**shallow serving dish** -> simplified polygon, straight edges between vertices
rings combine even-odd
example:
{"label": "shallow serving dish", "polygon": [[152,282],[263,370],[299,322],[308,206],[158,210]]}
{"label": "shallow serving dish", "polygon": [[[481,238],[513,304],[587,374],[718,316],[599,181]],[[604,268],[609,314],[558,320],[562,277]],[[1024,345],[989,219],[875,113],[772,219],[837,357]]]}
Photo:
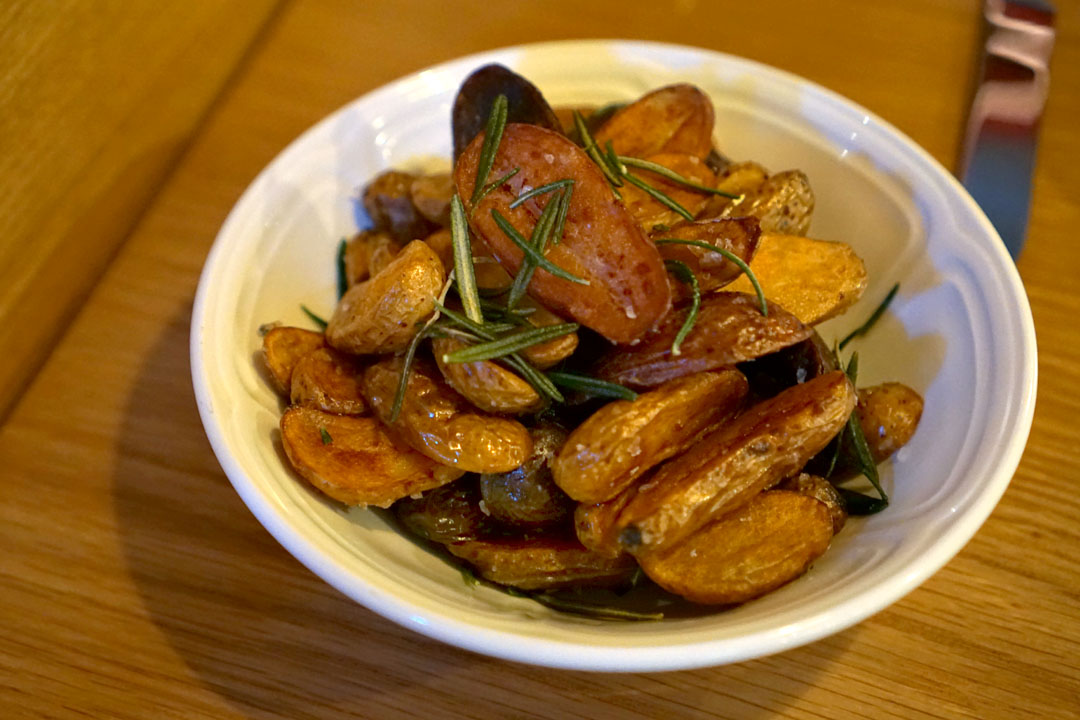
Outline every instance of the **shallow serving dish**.
{"label": "shallow serving dish", "polygon": [[[630,671],[688,668],[738,661],[795,647],[849,627],[900,598],[946,563],[972,536],[997,503],[1016,468],[1030,428],[1036,389],[1036,347],[1030,309],[1018,276],[991,224],[957,182],[929,155],[879,117],[805,80],[749,61],[698,49],[638,42],[591,41],[530,45],[463,58],[411,75],[358,99],[319,123],[289,146],[251,184],[220,231],[202,274],[193,314],[191,346],[194,385],[205,430],[227,475],[257,518],[300,561],[343,593],[395,622],[462,648],[519,661],[567,668]],[[534,603],[463,583],[459,573],[399,533],[377,513],[327,502],[288,469],[278,441],[279,400],[257,368],[258,325],[272,320],[309,327],[299,304],[327,313],[335,301],[334,250],[364,219],[356,200],[359,187],[386,167],[447,167],[450,150],[449,111],[456,88],[471,69],[498,61],[529,77],[556,107],[632,99],[650,89],[681,80],[699,85],[716,104],[718,147],[733,159],[755,159],[774,171],[797,167],[808,174],[818,199],[810,235],[850,242],[865,260],[872,280],[865,296],[847,315],[818,327],[827,342],[861,323],[896,281],[901,293],[874,332],[849,346],[860,352],[860,385],[895,379],[913,386],[925,396],[925,414],[914,440],[882,469],[893,503],[883,514],[851,521],[807,575],[768,596],[732,610],[652,623],[603,622],[557,614]]]}

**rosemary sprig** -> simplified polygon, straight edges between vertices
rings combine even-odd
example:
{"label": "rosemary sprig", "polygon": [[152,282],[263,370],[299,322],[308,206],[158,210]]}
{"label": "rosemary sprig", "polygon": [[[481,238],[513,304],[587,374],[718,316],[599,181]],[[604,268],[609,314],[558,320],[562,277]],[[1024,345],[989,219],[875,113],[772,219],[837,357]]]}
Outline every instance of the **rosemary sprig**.
{"label": "rosemary sprig", "polygon": [[474,212],[478,203],[495,189],[505,183],[520,171],[520,167],[515,167],[504,175],[496,180],[484,186],[476,198],[472,203]]}
{"label": "rosemary sprig", "polygon": [[501,94],[494,100],[485,130],[485,137],[481,149],[473,195],[470,203],[474,206],[478,202],[489,175],[507,122],[508,102],[506,95]]}
{"label": "rosemary sprig", "polygon": [[574,184],[574,180],[570,178],[558,180],[529,190],[519,195],[508,207],[512,209],[518,207],[526,201],[537,196],[565,188]]}
{"label": "rosemary sprig", "polygon": [[618,168],[611,166],[608,159],[600,149],[588,129],[584,119],[579,112],[573,111],[573,117],[574,125],[582,141],[584,149],[589,156],[597,165],[613,188],[621,187],[623,183]]}
{"label": "rosemary sprig", "polygon": [[[563,195],[560,189],[549,201],[543,210],[534,227],[530,242],[539,254],[543,255],[546,249],[560,209]],[[536,263],[527,255],[522,263],[510,289],[506,304],[507,309],[513,309],[524,295],[535,271]]]}
{"label": "rosemary sprig", "polygon": [[575,373],[551,371],[546,374],[554,383],[568,389],[575,390],[596,397],[602,397],[632,401],[637,400],[638,394],[632,390],[621,385],[601,380],[588,376]]}
{"label": "rosemary sprig", "polygon": [[680,244],[698,247],[718,253],[738,266],[747,277],[754,288],[758,299],[760,308],[763,316],[768,316],[768,308],[765,296],[759,282],[747,263],[733,253],[723,248],[717,247],[703,241],[674,238],[662,238],[653,241],[655,245],[674,244]]}
{"label": "rosemary sprig", "polygon": [[644,181],[637,177],[628,173],[623,176],[630,183],[638,187],[651,197],[675,212],[688,221],[694,221],[694,215],[672,198],[661,191],[654,188]]}
{"label": "rosemary sprig", "polygon": [[466,315],[475,322],[483,323],[484,319],[480,306],[480,300],[477,288],[468,228],[465,217],[464,210],[460,197],[455,193],[451,200],[451,231],[457,289]]}
{"label": "rosemary sprig", "polygon": [[492,209],[491,214],[499,228],[522,250],[526,257],[531,258],[536,265],[555,276],[578,284],[589,285],[589,281],[572,274],[552,262],[538,252],[496,209]]}
{"label": "rosemary sprig", "polygon": [[690,310],[682,326],[678,332],[671,346],[671,355],[676,356],[681,354],[680,346],[695,324],[698,316],[701,300],[700,286],[694,273],[684,262],[672,259],[664,259],[665,266],[682,282],[689,285],[692,297]]}
{"label": "rosemary sprig", "polygon": [[885,509],[888,505],[887,499],[879,498],[873,498],[867,495],[845,488],[836,488],[843,501],[848,514],[854,516],[863,516],[875,514]]}
{"label": "rosemary sprig", "polygon": [[319,429],[321,440],[323,445],[331,444],[333,440],[331,436],[328,432],[325,427],[320,427]]}
{"label": "rosemary sprig", "polygon": [[559,211],[552,234],[552,245],[558,245],[563,237],[565,225],[574,189],[574,184],[572,180],[563,192]]}
{"label": "rosemary sprig", "polygon": [[499,358],[577,331],[580,326],[575,323],[561,323],[515,333],[486,342],[457,350],[443,356],[443,361],[449,363],[466,363]]}
{"label": "rosemary sprig", "polygon": [[395,423],[400,414],[415,355],[420,343],[427,337],[432,328],[439,319],[441,314],[445,309],[443,303],[450,288],[455,282],[453,269],[445,282],[438,299],[434,299],[435,311],[411,340],[406,350],[403,360],[402,369],[392,406],[389,420],[390,424]]}
{"label": "rosemary sprig", "polygon": [[510,309],[501,304],[481,298],[481,307],[486,318],[496,321],[500,321],[517,326],[531,326],[527,318],[527,316],[535,312],[536,308],[516,308]]}
{"label": "rosemary sprig", "polygon": [[301,303],[300,308],[315,324],[319,326],[321,330],[325,331],[328,325],[328,321],[316,314],[305,305]]}
{"label": "rosemary sprig", "polygon": [[649,171],[683,186],[705,193],[721,196],[736,200],[740,195],[702,185],[691,180],[660,164],[638,158],[623,156],[616,156],[617,161],[623,165]]}
{"label": "rosemary sprig", "polygon": [[336,257],[336,272],[338,297],[339,299],[345,294],[348,289],[348,282],[345,259],[347,247],[347,241],[343,237],[339,242]]}
{"label": "rosemary sprig", "polygon": [[899,288],[899,283],[896,283],[890,290],[884,299],[865,322],[842,339],[839,344],[839,349],[843,349],[852,340],[867,333],[872,328],[885,312],[893,300],[897,293]]}
{"label": "rosemary sprig", "polygon": [[[890,500],[881,485],[879,474],[863,432],[856,408],[849,416],[846,431],[850,437],[858,462],[860,471],[871,483],[879,495],[882,504],[879,510],[888,506]],[[854,352],[845,371],[853,385],[856,383],[858,367],[858,354]]]}

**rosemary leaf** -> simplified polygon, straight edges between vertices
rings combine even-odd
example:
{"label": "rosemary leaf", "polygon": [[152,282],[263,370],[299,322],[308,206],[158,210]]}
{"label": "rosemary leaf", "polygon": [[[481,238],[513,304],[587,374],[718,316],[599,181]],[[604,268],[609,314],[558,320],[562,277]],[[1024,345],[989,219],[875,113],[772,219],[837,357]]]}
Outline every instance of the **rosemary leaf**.
{"label": "rosemary leaf", "polygon": [[540,394],[556,402],[561,403],[565,402],[565,398],[558,390],[550,378],[538,370],[517,353],[506,356],[503,360],[513,369]]}
{"label": "rosemary leaf", "polygon": [[526,201],[534,197],[570,186],[574,184],[574,179],[567,178],[549,183],[530,190],[518,196],[508,207],[512,209],[517,207]]}
{"label": "rosemary leaf", "polygon": [[473,209],[475,213],[476,205],[492,191],[506,182],[520,171],[520,167],[516,167],[501,177],[485,186],[480,192],[476,199],[472,201]]}
{"label": "rosemary leaf", "polygon": [[[849,416],[847,426],[847,433],[850,437],[859,465],[860,472],[868,479],[878,493],[882,502],[886,507],[889,502],[889,498],[881,486],[879,474],[863,432],[856,408]],[[856,381],[858,366],[858,354],[854,353],[845,371],[853,385]]]}
{"label": "rosemary leaf", "polygon": [[444,308],[443,303],[450,288],[455,282],[454,274],[455,270],[451,270],[437,299],[433,299],[436,310],[411,340],[404,355],[402,369],[392,406],[390,417],[390,423],[395,423],[400,414],[414,358],[420,342],[427,337],[432,328],[439,319]]}
{"label": "rosemary leaf", "polygon": [[489,175],[507,122],[508,102],[506,95],[501,94],[494,100],[485,130],[485,137],[481,149],[473,195],[470,202],[474,205],[478,202]]}
{"label": "rosemary leaf", "polygon": [[333,440],[328,432],[324,426],[319,428],[321,440],[323,445],[331,444]]}
{"label": "rosemary leaf", "polygon": [[664,238],[653,241],[655,245],[674,244],[680,244],[698,247],[718,253],[738,266],[747,277],[754,288],[758,299],[760,308],[763,316],[768,316],[768,308],[763,290],[759,282],[747,263],[733,253],[723,248],[717,247],[703,241],[674,238]]}
{"label": "rosemary leaf", "polygon": [[315,324],[319,326],[321,330],[325,331],[328,325],[327,321],[318,315],[316,314],[305,305],[301,304],[301,309]]}
{"label": "rosemary leaf", "polygon": [[493,340],[496,338],[495,334],[487,330],[485,323],[476,323],[469,318],[447,307],[438,300],[435,305],[438,312],[457,324],[481,338],[485,340]]}
{"label": "rosemary leaf", "polygon": [[580,112],[574,111],[573,116],[574,125],[582,141],[585,151],[596,164],[610,184],[614,187],[621,187],[623,183],[617,168],[610,165],[608,160],[596,144]]}
{"label": "rosemary leaf", "polygon": [[346,238],[342,238],[339,242],[336,257],[336,270],[338,298],[340,299],[348,289],[348,282],[345,259],[347,246]]}
{"label": "rosemary leaf", "polygon": [[643,190],[647,194],[651,197],[689,221],[694,221],[694,216],[689,211],[669,196],[662,192],[654,188],[639,178],[633,175],[628,174],[624,176],[627,181]]}
{"label": "rosemary leaf", "polygon": [[463,363],[500,358],[527,348],[576,331],[580,326],[575,323],[562,323],[520,332],[449,353],[443,356],[443,361],[449,363]]}
{"label": "rosemary leaf", "polygon": [[850,341],[857,337],[865,334],[872,328],[885,312],[893,300],[899,289],[899,285],[897,282],[890,290],[884,299],[867,320],[867,321],[847,335],[839,344],[839,349],[843,349]]}
{"label": "rosemary leaf", "polygon": [[475,322],[483,323],[484,319],[480,306],[480,301],[476,283],[469,233],[465,218],[463,205],[459,196],[455,194],[451,199],[451,231],[456,280],[459,295],[466,315]]}
{"label": "rosemary leaf", "polygon": [[550,371],[547,375],[555,384],[596,397],[603,397],[633,401],[637,399],[638,394],[630,389],[618,384],[600,380],[592,377],[575,373]]}
{"label": "rosemary leaf", "polygon": [[563,194],[561,199],[559,211],[552,234],[552,245],[558,245],[562,240],[566,221],[574,189],[574,183],[570,182]]}
{"label": "rosemary leaf", "polygon": [[[537,221],[530,239],[530,244],[541,255],[545,252],[555,223],[561,207],[562,193],[560,189],[548,202]],[[513,309],[525,294],[536,267],[536,263],[527,255],[522,263],[510,289],[506,304],[507,309]]]}
{"label": "rosemary leaf", "polygon": [[882,498],[873,498],[867,495],[845,488],[836,488],[842,499],[847,513],[852,516],[863,516],[875,514],[885,509],[889,504],[887,500]]}
{"label": "rosemary leaf", "polygon": [[695,324],[698,316],[701,300],[701,294],[698,280],[690,268],[682,261],[671,259],[664,259],[665,266],[683,283],[689,285],[692,297],[690,310],[682,326],[678,332],[671,347],[671,355],[676,356],[681,354],[680,346]]}
{"label": "rosemary leaf", "polygon": [[624,165],[652,172],[676,183],[704,193],[722,196],[732,199],[738,199],[740,195],[702,185],[691,180],[662,165],[649,161],[633,157],[617,156],[617,161]]}
{"label": "rosemary leaf", "polygon": [[491,213],[497,225],[523,252],[527,257],[531,258],[536,265],[555,276],[578,284],[589,285],[589,281],[576,276],[556,265],[539,253],[531,245],[497,210],[492,209]]}

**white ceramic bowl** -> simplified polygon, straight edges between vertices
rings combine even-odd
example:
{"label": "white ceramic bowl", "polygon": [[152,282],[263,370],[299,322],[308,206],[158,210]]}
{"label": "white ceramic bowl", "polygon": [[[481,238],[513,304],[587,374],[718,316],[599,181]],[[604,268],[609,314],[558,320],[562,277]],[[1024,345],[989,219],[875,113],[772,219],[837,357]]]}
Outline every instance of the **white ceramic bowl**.
{"label": "white ceramic bowl", "polygon": [[[202,420],[217,457],[242,498],[265,527],[303,564],[345,594],[397,623],[457,646],[522,662],[577,669],[630,671],[689,668],[737,661],[789,649],[849,627],[900,598],[946,563],[972,536],[997,503],[1017,466],[1032,420],[1036,383],[1036,345],[1029,307],[1016,270],[982,212],[947,171],[897,130],[866,110],[805,80],[749,61],[698,49],[638,42],[589,41],[531,45],[462,58],[406,77],[356,100],[316,125],[284,150],[247,189],[218,235],[202,275],[194,308],[191,342],[193,378]],[[647,90],[679,80],[694,83],[711,95],[717,108],[717,145],[732,158],[758,160],[770,169],[800,168],[809,175],[818,200],[811,235],[850,242],[865,260],[872,281],[863,300],[847,315],[819,328],[827,341],[860,324],[896,281],[902,288],[890,311],[870,335],[851,346],[860,352],[861,385],[895,378],[917,388],[927,400],[922,424],[912,442],[882,469],[893,504],[880,515],[851,521],[807,575],[756,602],[702,617],[647,623],[602,622],[561,615],[486,588],[467,588],[456,571],[395,531],[376,513],[326,502],[288,470],[276,439],[281,403],[256,369],[259,324],[275,320],[306,326],[300,303],[328,314],[335,300],[333,260],[336,243],[364,220],[356,202],[358,189],[382,169],[429,163],[450,154],[449,112],[456,89],[470,70],[489,62],[504,63],[532,80],[553,104],[592,104],[635,98]]]}

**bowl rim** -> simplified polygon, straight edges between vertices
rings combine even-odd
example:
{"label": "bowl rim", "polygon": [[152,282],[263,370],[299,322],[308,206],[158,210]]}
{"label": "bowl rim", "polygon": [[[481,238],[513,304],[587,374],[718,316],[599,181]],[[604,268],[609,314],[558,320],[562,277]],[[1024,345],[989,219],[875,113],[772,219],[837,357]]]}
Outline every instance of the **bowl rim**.
{"label": "bowl rim", "polygon": [[[632,40],[602,39],[553,41],[509,46],[458,57],[405,75],[350,101],[313,125],[280,151],[247,187],[220,228],[201,272],[192,313],[190,347],[192,379],[201,420],[217,459],[239,495],[261,524],[300,562],[339,591],[390,620],[442,642],[503,659],[558,668],[603,671],[647,671],[688,669],[745,660],[787,650],[851,627],[900,599],[945,565],[968,542],[996,506],[1019,464],[1032,425],[1037,385],[1037,352],[1033,319],[1021,278],[991,222],[957,180],[928,152],[887,121],[853,101],[793,73],[723,52],[685,45]],[[757,75],[765,75],[809,93],[834,109],[859,113],[899,143],[921,167],[941,180],[975,217],[980,234],[1004,275],[1000,278],[1019,303],[1021,371],[1014,426],[1005,446],[999,449],[999,463],[971,504],[948,526],[926,555],[902,573],[826,612],[790,624],[747,635],[666,646],[600,645],[533,638],[485,627],[444,614],[435,623],[417,613],[431,614],[343,569],[280,512],[248,474],[232,451],[214,414],[208,367],[209,358],[202,331],[214,280],[221,267],[226,245],[239,210],[256,191],[259,177],[312,134],[341,116],[348,108],[393,85],[426,72],[439,72],[501,60],[503,54],[518,52],[560,52],[591,48],[617,49],[624,52],[676,52],[700,55],[703,59]]]}

